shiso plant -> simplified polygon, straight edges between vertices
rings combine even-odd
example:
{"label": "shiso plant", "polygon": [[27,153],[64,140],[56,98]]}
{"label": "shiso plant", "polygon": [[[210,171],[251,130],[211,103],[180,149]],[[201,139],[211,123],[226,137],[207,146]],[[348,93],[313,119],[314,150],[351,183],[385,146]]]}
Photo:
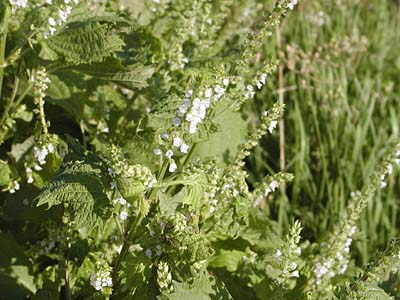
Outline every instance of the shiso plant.
{"label": "shiso plant", "polygon": [[0,165],[1,211],[0,299],[303,299],[393,299],[399,296],[400,242],[394,238],[366,267],[356,267],[351,246],[360,233],[358,225],[363,212],[379,189],[384,189],[400,163],[400,140],[394,143],[365,185],[352,193],[339,220],[323,240],[303,240],[301,220],[293,220],[282,229],[273,218],[262,209],[267,197],[284,189],[296,175],[282,172],[268,174],[259,182],[249,185],[246,161],[263,137],[275,132],[285,106],[278,99],[259,115],[255,123],[244,121],[243,105],[250,103],[260,90],[269,88],[268,81],[275,73],[280,61],[268,51],[273,36],[284,18],[296,10],[298,0],[278,0],[273,3],[253,0],[176,0],[94,1],[72,0],[0,0]]}

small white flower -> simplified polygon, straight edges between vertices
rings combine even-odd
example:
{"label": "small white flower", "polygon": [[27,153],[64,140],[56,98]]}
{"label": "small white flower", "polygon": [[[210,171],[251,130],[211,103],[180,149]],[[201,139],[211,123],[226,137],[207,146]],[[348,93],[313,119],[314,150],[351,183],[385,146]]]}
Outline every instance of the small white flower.
{"label": "small white flower", "polygon": [[273,120],[270,124],[268,128],[268,130],[271,134],[272,132],[276,127],[277,125],[277,121]]}
{"label": "small white flower", "polygon": [[180,146],[180,151],[183,153],[188,153],[189,147],[190,146],[184,143]]}
{"label": "small white flower", "polygon": [[211,98],[212,96],[212,89],[211,88],[207,88],[205,92],[205,97],[207,98]]}
{"label": "small white flower", "polygon": [[390,176],[393,172],[393,166],[390,164],[389,163],[387,170],[388,168],[388,173]]}
{"label": "small white flower", "polygon": [[166,140],[169,139],[170,135],[168,133],[164,133],[160,135],[162,136],[161,137]]}
{"label": "small white flower", "polygon": [[152,257],[152,253],[151,249],[146,249],[145,251],[145,255],[150,258]]}
{"label": "small white flower", "polygon": [[162,152],[161,149],[156,148],[156,149],[153,150],[154,155],[158,155],[156,156],[161,155]]}
{"label": "small white flower", "polygon": [[299,272],[300,271],[296,270],[292,272],[292,277],[299,277]]}
{"label": "small white flower", "polygon": [[111,181],[110,183],[110,187],[111,189],[115,189],[117,186],[116,182],[115,181]]}
{"label": "small white flower", "polygon": [[49,153],[53,153],[54,151],[54,145],[51,143],[50,142],[47,146],[48,151]]}
{"label": "small white flower", "polygon": [[176,125],[176,127],[180,125],[181,121],[182,120],[178,117],[174,117],[176,118],[173,118],[172,122],[175,127]]}
{"label": "small white flower", "polygon": [[173,146],[178,147],[180,147],[182,144],[182,139],[179,137],[174,137],[173,142]]}
{"label": "small white flower", "polygon": [[127,219],[128,215],[127,211],[121,211],[119,216],[120,218],[120,220],[125,221]]}
{"label": "small white flower", "polygon": [[121,196],[118,200],[121,205],[126,205],[127,202],[126,199],[125,199]]}
{"label": "small white flower", "polygon": [[380,186],[382,190],[384,188],[388,185],[387,184],[385,181],[381,181],[381,182]]}
{"label": "small white flower", "polygon": [[171,150],[167,150],[166,154],[164,155],[168,158],[172,158],[173,155],[173,151]]}
{"label": "small white flower", "polygon": [[226,77],[223,81],[223,85],[226,86],[230,85],[229,84],[229,79],[227,78]]}
{"label": "small white flower", "polygon": [[56,24],[56,22],[54,18],[52,17],[51,16],[48,20],[49,25],[51,26],[55,26]]}
{"label": "small white flower", "polygon": [[175,162],[172,162],[169,166],[169,172],[173,173],[174,172],[177,170],[177,166]]}

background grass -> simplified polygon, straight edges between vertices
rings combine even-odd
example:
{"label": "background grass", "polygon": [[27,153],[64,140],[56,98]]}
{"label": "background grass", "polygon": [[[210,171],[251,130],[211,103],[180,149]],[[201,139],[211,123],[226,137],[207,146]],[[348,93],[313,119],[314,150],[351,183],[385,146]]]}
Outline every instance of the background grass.
{"label": "background grass", "polygon": [[[305,227],[303,237],[312,240],[321,240],[338,219],[345,208],[351,192],[360,189],[366,181],[392,141],[399,137],[400,103],[400,90],[398,85],[400,80],[400,15],[399,2],[388,0],[369,0],[325,1],[310,0],[301,2],[281,26],[282,48],[279,54],[283,70],[286,110],[284,119],[285,133],[286,171],[293,173],[296,179],[275,199],[267,199],[266,211],[275,216],[283,229],[295,218],[300,219]],[[398,172],[389,181],[387,187],[372,200],[360,221],[361,231],[354,246],[359,254],[356,260],[359,265],[366,264],[375,249],[383,247],[389,239],[398,234],[400,196]],[[279,138],[277,130],[275,134],[264,139],[261,146],[256,149],[248,162],[251,183],[269,173],[275,173],[280,169],[279,158]],[[245,110],[249,118],[254,118],[278,99],[278,81],[276,76],[254,102],[248,104]],[[275,55],[279,53],[264,53]]]}

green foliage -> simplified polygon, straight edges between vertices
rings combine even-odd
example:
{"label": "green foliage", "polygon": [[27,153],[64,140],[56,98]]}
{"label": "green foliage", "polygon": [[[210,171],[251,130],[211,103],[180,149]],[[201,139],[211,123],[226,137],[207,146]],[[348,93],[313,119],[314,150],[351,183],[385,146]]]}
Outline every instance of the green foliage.
{"label": "green foliage", "polygon": [[[378,25],[396,41],[399,10],[393,1],[376,1],[354,5],[349,2],[278,0],[268,4],[258,0],[192,0],[77,1],[7,0],[0,3],[0,158],[0,295],[0,299],[146,299],[150,300],[285,299],[399,299],[399,244],[397,238],[388,243],[389,238],[398,234],[398,169],[400,162],[397,90],[394,77],[398,69],[394,50],[382,46],[377,36],[363,27]],[[377,244],[366,242],[375,228],[383,228]],[[388,246],[373,257],[369,254],[379,244]],[[377,8],[378,16],[369,16],[371,7]],[[371,53],[378,63],[372,63],[365,53]],[[389,61],[394,67],[384,70]],[[368,35],[368,44],[361,34]]]}

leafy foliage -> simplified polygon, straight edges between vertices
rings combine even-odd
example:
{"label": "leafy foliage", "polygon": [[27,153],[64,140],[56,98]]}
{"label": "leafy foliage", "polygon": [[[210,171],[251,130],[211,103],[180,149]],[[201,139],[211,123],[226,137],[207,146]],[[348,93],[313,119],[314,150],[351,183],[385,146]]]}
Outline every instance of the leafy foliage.
{"label": "leafy foliage", "polygon": [[[400,159],[396,104],[390,103],[390,126],[376,122],[392,96],[394,87],[366,85],[348,69],[362,64],[360,53],[371,50],[355,30],[352,39],[337,43],[334,31],[348,27],[347,20],[358,24],[358,16],[370,15],[341,1],[300,3],[296,0],[278,0],[268,4],[257,0],[192,0],[77,1],[7,0],[0,3],[0,240],[4,247],[0,254],[0,299],[161,299],[165,300],[268,299],[397,299],[400,295],[398,286],[400,244],[384,234],[381,240],[389,245],[370,259],[359,246],[383,215],[391,237],[397,234],[397,206],[392,203],[393,214],[374,201],[377,196],[396,198],[395,187]],[[370,137],[380,135],[385,141],[376,160],[364,159],[363,138],[376,148]],[[385,28],[396,28],[394,1],[380,1],[379,12],[391,12]],[[304,20],[289,33],[283,27],[287,20]],[[316,21],[314,12],[328,7],[340,16],[318,14]],[[323,26],[324,37],[332,35],[332,41],[324,46],[317,26]],[[365,163],[348,164],[342,157],[359,157]],[[330,138],[330,144],[313,153],[314,145],[323,145],[324,135]],[[360,102],[347,99],[345,93],[360,96]],[[313,176],[315,185],[303,185],[305,179]],[[344,101],[339,105],[330,103],[331,96]],[[345,82],[338,89],[333,85],[339,77]],[[324,199],[325,191],[341,197]],[[299,46],[291,42],[296,38],[305,40]],[[284,79],[292,82],[294,86],[284,87]],[[335,185],[346,177],[346,184]],[[317,22],[310,30],[308,22]],[[314,101],[305,105],[303,99]],[[359,174],[360,180],[350,177]]]}

